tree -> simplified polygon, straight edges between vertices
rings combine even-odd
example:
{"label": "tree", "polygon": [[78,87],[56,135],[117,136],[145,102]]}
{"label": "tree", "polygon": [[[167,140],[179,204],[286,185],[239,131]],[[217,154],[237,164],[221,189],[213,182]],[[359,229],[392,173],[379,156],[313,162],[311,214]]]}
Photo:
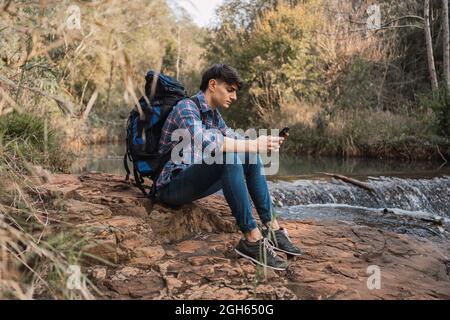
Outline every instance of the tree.
{"label": "tree", "polygon": [[443,21],[444,37],[443,42],[444,40],[443,51],[443,57],[444,75],[448,91],[449,90],[450,90],[450,60],[449,62],[450,56],[450,41],[449,18],[449,11],[448,0],[442,0],[443,14]]}
{"label": "tree", "polygon": [[[219,61],[232,65],[238,69],[247,85],[242,96],[241,102],[243,107],[250,104],[252,109],[249,113],[258,124],[271,125],[282,112],[284,106],[293,105],[300,99],[312,99],[320,94],[323,84],[322,75],[315,42],[315,37],[312,30],[317,27],[317,17],[314,10],[317,1],[309,1],[301,6],[294,7],[290,4],[286,4],[280,1],[275,9],[263,6],[260,0],[256,4],[241,0],[228,1],[219,11],[219,19],[221,23],[215,31],[207,38],[207,57],[210,63]],[[239,112],[239,122],[243,117]]]}
{"label": "tree", "polygon": [[433,49],[432,38],[431,33],[429,13],[430,13],[430,0],[424,0],[424,19],[425,23],[424,27],[426,44],[428,64],[432,89],[434,91],[438,89],[438,83],[434,60]]}

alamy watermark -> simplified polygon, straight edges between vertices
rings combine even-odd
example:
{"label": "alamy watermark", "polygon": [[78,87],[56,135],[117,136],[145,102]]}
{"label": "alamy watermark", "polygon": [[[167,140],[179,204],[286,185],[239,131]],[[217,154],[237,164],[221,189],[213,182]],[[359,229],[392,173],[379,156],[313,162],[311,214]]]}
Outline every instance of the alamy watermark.
{"label": "alamy watermark", "polygon": [[[171,137],[171,142],[178,142],[173,148],[171,152],[171,161],[175,164],[235,164],[239,163],[246,164],[254,164],[261,163],[261,174],[266,175],[274,175],[278,173],[279,167],[279,152],[271,152],[264,150],[258,153],[254,152],[225,152],[221,150],[224,140],[224,136],[218,128],[203,129],[201,121],[195,121],[192,129],[180,128],[173,131]],[[254,143],[258,136],[269,136],[269,130],[265,129],[249,129],[245,131],[241,129],[233,130],[229,129],[233,134],[229,137],[249,143]],[[278,137],[279,129],[270,129],[270,135]]]}
{"label": "alamy watermark", "polygon": [[380,5],[375,4],[373,5],[368,6],[366,11],[369,16],[367,19],[366,24],[368,29],[371,30],[377,30],[381,29],[381,10]]}
{"label": "alamy watermark", "polygon": [[65,27],[69,30],[81,30],[81,11],[78,5],[71,5],[67,8],[66,12]]}
{"label": "alamy watermark", "polygon": [[367,271],[366,271],[369,276],[366,283],[368,289],[371,290],[380,290],[381,288],[381,270],[379,266],[377,265],[372,265],[368,266]]}
{"label": "alamy watermark", "polygon": [[79,265],[69,265],[67,270],[66,271],[66,272],[68,276],[66,283],[66,288],[70,290],[81,290],[85,287],[85,283],[82,277],[81,269]]}

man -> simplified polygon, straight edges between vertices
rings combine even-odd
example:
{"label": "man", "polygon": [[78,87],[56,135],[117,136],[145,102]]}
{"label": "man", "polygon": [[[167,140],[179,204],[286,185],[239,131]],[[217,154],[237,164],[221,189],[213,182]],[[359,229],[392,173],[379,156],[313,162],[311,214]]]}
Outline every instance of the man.
{"label": "man", "polygon": [[[235,250],[241,256],[261,265],[278,270],[284,270],[288,263],[273,251],[276,249],[289,255],[300,255],[301,251],[290,240],[285,229],[281,228],[272,213],[272,204],[259,153],[277,151],[285,138],[270,136],[261,136],[253,140],[247,140],[235,134],[225,123],[218,108],[229,108],[232,102],[237,99],[236,92],[242,87],[242,81],[236,70],[224,64],[215,64],[203,74],[200,90],[195,97],[199,102],[200,108],[191,99],[184,99],[177,104],[169,115],[163,127],[159,149],[160,155],[169,152],[181,141],[172,141],[172,135],[176,129],[186,129],[193,143],[201,133],[201,152],[191,152],[193,163],[177,163],[171,160],[166,163],[157,181],[157,197],[162,202],[171,205],[182,205],[207,196],[222,189],[227,202],[243,235]],[[206,148],[223,153],[223,160],[208,165],[201,156]],[[253,216],[249,193],[264,227],[260,230]],[[224,136],[219,139],[207,129],[216,129]],[[256,161],[249,161],[250,155],[256,155]]]}

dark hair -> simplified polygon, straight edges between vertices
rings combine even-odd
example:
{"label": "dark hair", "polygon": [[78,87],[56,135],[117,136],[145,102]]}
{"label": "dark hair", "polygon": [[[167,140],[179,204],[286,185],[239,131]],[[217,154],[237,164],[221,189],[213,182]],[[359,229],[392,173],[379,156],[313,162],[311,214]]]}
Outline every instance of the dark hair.
{"label": "dark hair", "polygon": [[234,68],[229,66],[225,64],[215,64],[209,68],[203,73],[200,88],[204,93],[208,87],[208,84],[211,79],[213,79],[226,82],[227,84],[232,85],[234,84],[238,86],[238,89],[241,89],[243,82],[238,72]]}

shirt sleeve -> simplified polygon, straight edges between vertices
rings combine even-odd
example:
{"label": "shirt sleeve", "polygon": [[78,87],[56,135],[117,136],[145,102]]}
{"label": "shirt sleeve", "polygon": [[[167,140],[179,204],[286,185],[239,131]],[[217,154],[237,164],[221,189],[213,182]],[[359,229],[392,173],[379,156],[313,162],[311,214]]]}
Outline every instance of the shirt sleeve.
{"label": "shirt sleeve", "polygon": [[219,150],[223,143],[223,137],[221,131],[215,130],[206,130],[205,126],[202,122],[201,116],[196,104],[189,99],[187,99],[175,107],[177,111],[176,121],[179,129],[187,129],[191,139],[190,148],[190,161],[194,161],[191,163],[202,163],[204,151],[207,150]]}

